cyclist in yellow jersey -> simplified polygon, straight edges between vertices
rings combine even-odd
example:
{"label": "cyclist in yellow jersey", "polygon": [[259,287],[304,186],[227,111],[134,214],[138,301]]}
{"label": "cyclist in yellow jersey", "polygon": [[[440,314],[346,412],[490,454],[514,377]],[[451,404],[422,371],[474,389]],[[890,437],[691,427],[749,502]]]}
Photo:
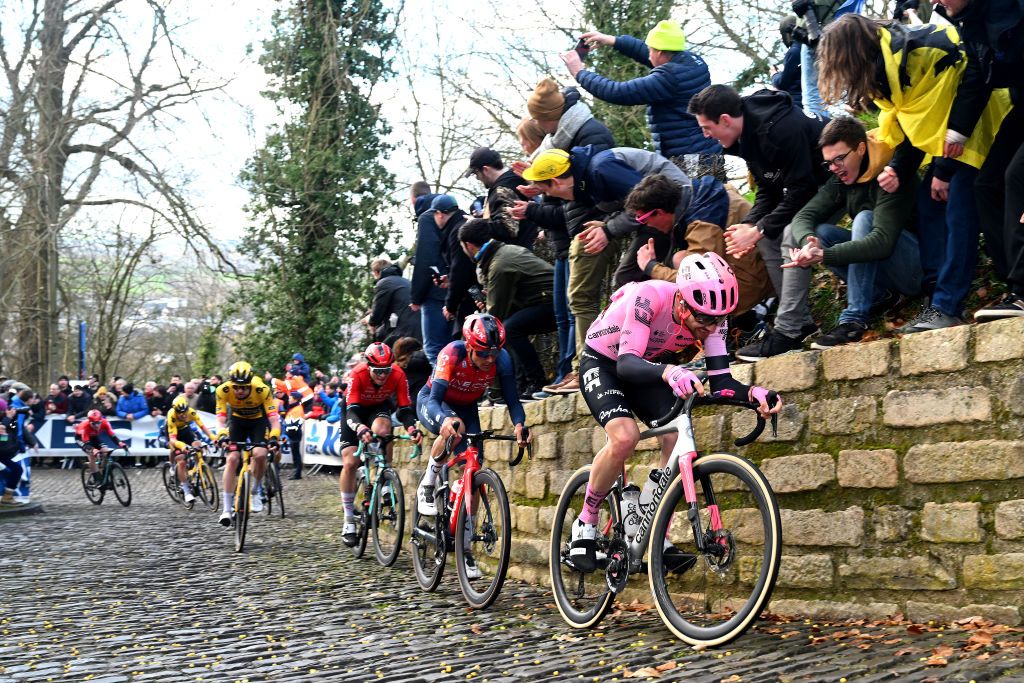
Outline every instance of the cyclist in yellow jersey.
{"label": "cyclist in yellow jersey", "polygon": [[207,429],[196,410],[189,406],[187,396],[179,395],[173,400],[172,407],[168,414],[166,424],[170,454],[170,465],[177,468],[177,474],[184,496],[184,502],[188,505],[195,501],[195,497],[191,491],[187,476],[185,449],[190,445],[196,448],[201,447],[201,440],[199,435],[193,427],[193,423],[213,441],[214,436],[211,430]]}
{"label": "cyclist in yellow jersey", "polygon": [[[244,448],[246,443],[263,444],[269,440],[269,446],[276,447],[280,434],[280,420],[271,389],[261,380],[255,377],[249,363],[240,360],[230,367],[227,380],[216,389],[216,415],[220,429],[218,436],[222,438],[226,436],[229,442],[228,453],[223,476],[223,511],[218,522],[225,527],[230,526],[236,478],[240,463],[240,447]],[[258,492],[267,463],[267,446],[252,447],[252,464],[255,487],[252,493],[252,511],[259,512],[264,508]]]}

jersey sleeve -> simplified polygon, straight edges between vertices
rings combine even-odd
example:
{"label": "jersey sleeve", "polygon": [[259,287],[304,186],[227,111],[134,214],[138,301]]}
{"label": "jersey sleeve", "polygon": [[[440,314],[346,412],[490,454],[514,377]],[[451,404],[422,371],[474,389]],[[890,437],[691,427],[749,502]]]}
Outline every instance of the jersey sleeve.
{"label": "jersey sleeve", "polygon": [[352,375],[346,390],[345,401],[348,407],[351,407],[359,404],[359,397],[362,391],[363,378],[361,373],[356,370]]}
{"label": "jersey sleeve", "polygon": [[227,416],[227,396],[231,389],[228,383],[224,383],[217,389],[216,396],[216,404],[215,411],[218,416]]}
{"label": "jersey sleeve", "polygon": [[263,398],[262,406],[268,418],[279,415],[278,414],[277,408],[271,391],[265,385],[257,389],[265,394]]}
{"label": "jersey sleeve", "polygon": [[207,429],[197,411],[193,409],[190,411],[190,415],[191,421],[195,423],[204,433]]}

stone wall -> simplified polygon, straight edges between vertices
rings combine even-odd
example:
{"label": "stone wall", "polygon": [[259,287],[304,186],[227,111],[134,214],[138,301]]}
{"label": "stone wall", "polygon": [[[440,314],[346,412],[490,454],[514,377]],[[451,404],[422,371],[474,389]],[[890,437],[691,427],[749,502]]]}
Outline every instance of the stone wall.
{"label": "stone wall", "polygon": [[[1012,626],[1022,622],[1024,598],[1024,319],[974,325],[767,359],[754,365],[732,365],[735,377],[781,391],[786,403],[776,439],[767,434],[740,453],[760,465],[774,486],[782,512],[784,546],[782,568],[770,609],[778,613],[820,617],[880,618],[901,612],[914,621],[951,620],[978,614]],[[554,506],[565,480],[579,467],[590,462],[605,438],[578,394],[526,404],[527,420],[535,436],[535,457],[509,472],[510,443],[488,446],[487,463],[501,474],[511,494],[514,526],[511,575],[547,586],[547,547]],[[750,411],[702,409],[693,419],[698,443],[703,449],[735,451],[731,440],[748,432],[755,417]],[[655,441],[642,442],[629,472],[632,480],[641,481],[657,458]],[[423,465],[398,456],[410,503]],[[483,428],[509,429],[508,413],[503,407],[481,409]],[[646,579],[633,585],[638,596],[646,592]]]}

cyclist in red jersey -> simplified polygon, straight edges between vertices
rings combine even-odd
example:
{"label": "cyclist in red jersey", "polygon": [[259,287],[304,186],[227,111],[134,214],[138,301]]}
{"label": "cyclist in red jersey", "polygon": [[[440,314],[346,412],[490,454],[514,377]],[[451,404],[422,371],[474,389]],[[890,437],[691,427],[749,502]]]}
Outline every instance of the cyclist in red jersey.
{"label": "cyclist in red jersey", "polygon": [[101,442],[101,435],[106,434],[117,441],[118,447],[122,449],[126,448],[126,443],[120,441],[108,422],[102,415],[99,410],[93,409],[88,412],[85,420],[75,426],[76,444],[86,453],[88,460],[88,466],[94,484],[98,478],[98,468],[96,462],[96,451],[105,452],[110,450]]}
{"label": "cyclist in red jersey", "polygon": [[[366,362],[353,369],[345,395],[346,409],[340,437],[342,445],[343,468],[338,478],[345,518],[342,533],[342,542],[352,548],[358,539],[354,516],[354,504],[357,469],[360,463],[355,454],[359,442],[369,443],[374,435],[383,436],[391,434],[393,429],[391,414],[397,410],[396,415],[416,444],[421,443],[422,437],[415,425],[416,417],[410,398],[407,378],[402,368],[395,364],[392,350],[386,343],[374,342],[365,351]],[[393,443],[387,445],[386,460],[390,464]]]}
{"label": "cyclist in red jersey", "polygon": [[[436,479],[444,463],[442,456],[446,439],[455,435],[456,451],[465,450],[465,445],[460,443],[462,434],[480,432],[478,401],[497,376],[500,381],[502,393],[513,425],[518,446],[524,446],[532,439],[525,425],[525,413],[518,395],[514,367],[510,354],[502,348],[505,340],[504,328],[497,318],[486,313],[469,315],[463,323],[463,340],[450,343],[439,353],[435,370],[417,397],[417,413],[423,426],[438,436],[431,449],[431,458],[417,490],[417,508],[420,515],[437,516],[437,510],[434,495]],[[466,553],[466,569],[469,579],[479,578],[481,574],[472,557]]]}
{"label": "cyclist in red jersey", "polygon": [[[417,498],[420,514],[436,516],[433,498],[433,485],[443,462],[437,459],[442,456],[445,440],[454,434],[457,444],[466,432],[478,432],[480,428],[478,402],[496,377],[500,380],[502,393],[513,424],[518,443],[523,446],[531,439],[525,427],[525,412],[517,394],[514,368],[511,356],[503,347],[505,339],[504,329],[499,320],[488,314],[474,314],[467,317],[463,326],[464,341],[451,342],[439,354],[435,371],[417,396],[417,413],[421,422],[431,432],[439,435],[432,447],[430,464],[419,486]],[[457,421],[459,425],[458,431],[453,427]],[[460,445],[456,452],[465,447]]]}
{"label": "cyclist in red jersey", "polygon": [[[703,383],[693,372],[679,365],[658,362],[663,355],[675,353],[695,343],[703,343],[711,391],[733,392],[759,404],[758,412],[767,417],[782,410],[782,399],[769,408],[769,391],[761,387],[744,385],[731,377],[725,343],[727,315],[735,309],[738,301],[738,284],[730,267],[717,253],[711,252],[686,256],[679,267],[676,283],[653,280],[626,284],[614,293],[609,305],[588,329],[585,347],[580,355],[580,375],[582,391],[593,416],[605,430],[609,439],[594,458],[583,509],[573,523],[570,553],[574,565],[585,571],[596,568],[596,541],[598,510],[637,444],[641,435],[633,414],[648,423],[669,412],[676,398],[705,393]],[[665,539],[666,557],[671,566],[690,567],[693,563]],[[661,447],[661,467],[666,466],[678,434],[658,436]]]}

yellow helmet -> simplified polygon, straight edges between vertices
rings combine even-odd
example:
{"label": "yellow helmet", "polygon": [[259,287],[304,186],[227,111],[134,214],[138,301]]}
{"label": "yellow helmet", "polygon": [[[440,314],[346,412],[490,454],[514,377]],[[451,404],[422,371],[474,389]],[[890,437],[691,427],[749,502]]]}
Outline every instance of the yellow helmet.
{"label": "yellow helmet", "polygon": [[181,413],[185,412],[189,409],[188,398],[184,395],[178,395],[172,403],[172,406],[175,411]]}
{"label": "yellow helmet", "polygon": [[253,371],[251,365],[243,360],[235,363],[229,368],[228,379],[231,383],[244,385],[252,383]]}

